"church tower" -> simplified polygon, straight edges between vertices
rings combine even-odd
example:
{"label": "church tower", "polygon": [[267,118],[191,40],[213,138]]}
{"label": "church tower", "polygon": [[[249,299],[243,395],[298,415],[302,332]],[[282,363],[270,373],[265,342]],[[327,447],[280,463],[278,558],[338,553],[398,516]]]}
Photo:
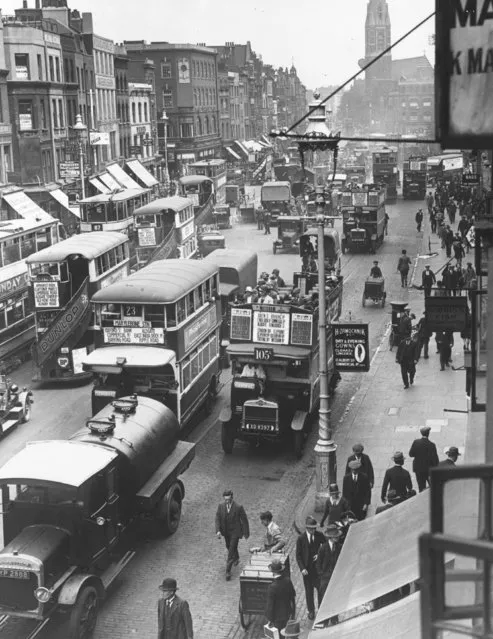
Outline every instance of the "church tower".
{"label": "church tower", "polygon": [[[367,7],[367,15],[365,25],[365,57],[360,63],[360,65],[368,64],[374,57],[390,46],[391,42],[391,26],[387,0],[369,0]],[[365,73],[366,80],[391,80],[391,52],[389,52],[368,69]]]}

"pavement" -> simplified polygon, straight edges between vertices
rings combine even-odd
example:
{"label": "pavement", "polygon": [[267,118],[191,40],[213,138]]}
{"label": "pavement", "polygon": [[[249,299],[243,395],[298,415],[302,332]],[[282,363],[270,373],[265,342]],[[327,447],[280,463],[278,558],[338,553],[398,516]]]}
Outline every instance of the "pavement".
{"label": "pavement", "polygon": [[[374,515],[376,508],[381,505],[380,494],[385,471],[393,465],[392,456],[395,451],[403,451],[406,458],[404,467],[410,472],[415,490],[417,486],[408,452],[413,440],[420,437],[419,427],[426,425],[431,427],[430,439],[436,443],[440,460],[445,458],[444,449],[451,445],[457,446],[462,454],[458,463],[484,463],[484,413],[469,413],[465,385],[465,371],[461,368],[463,364],[463,342],[456,332],[451,367],[441,372],[433,336],[430,341],[429,359],[419,359],[414,385],[405,391],[401,380],[400,367],[395,361],[396,348],[389,350],[390,323],[371,361],[370,372],[362,373],[359,387],[349,402],[344,413],[337,424],[333,425],[333,437],[337,447],[337,479],[340,490],[347,460],[352,453],[353,444],[362,443],[373,464],[375,472],[375,484],[368,516]],[[439,253],[434,258],[416,259],[410,284],[420,280],[425,263],[429,263],[433,271],[438,270],[446,259],[436,236],[429,236],[429,228],[426,224],[424,232],[417,237],[417,255],[428,252],[430,238],[432,251]],[[314,475],[305,495],[295,512],[294,528],[299,533],[305,530],[305,519],[309,515],[320,521],[323,514],[315,511],[316,484]],[[418,320],[424,310],[424,294],[413,287],[403,291],[402,300],[407,301]],[[307,638],[313,624],[304,617],[300,639]],[[477,500],[470,506],[467,516],[477,518]],[[304,594],[298,591],[299,599],[304,599]]]}

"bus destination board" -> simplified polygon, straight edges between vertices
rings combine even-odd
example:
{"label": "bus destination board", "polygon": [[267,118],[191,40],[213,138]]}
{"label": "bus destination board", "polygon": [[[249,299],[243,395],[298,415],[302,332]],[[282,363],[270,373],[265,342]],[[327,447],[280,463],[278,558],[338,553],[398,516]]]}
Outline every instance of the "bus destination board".
{"label": "bus destination board", "polygon": [[34,290],[35,304],[36,308],[59,307],[59,301],[58,282],[43,281],[41,282],[33,282]]}
{"label": "bus destination board", "polygon": [[236,308],[231,308],[231,314],[230,337],[232,339],[244,341],[251,341],[251,336],[252,312],[250,309]]}
{"label": "bus destination board", "polygon": [[138,229],[138,240],[139,246],[143,247],[150,246],[156,246],[156,236],[154,227],[144,227]]}
{"label": "bus destination board", "polygon": [[292,322],[291,327],[291,345],[308,346],[312,346],[312,334],[313,316],[309,314],[293,313],[291,317]]}
{"label": "bus destination board", "polygon": [[135,327],[115,326],[113,327],[107,327],[103,328],[104,334],[104,342],[108,344],[136,344],[140,345],[159,344],[164,344],[164,328]]}
{"label": "bus destination board", "polygon": [[259,311],[255,311],[253,325],[253,341],[259,343],[264,343],[289,345],[289,313]]}

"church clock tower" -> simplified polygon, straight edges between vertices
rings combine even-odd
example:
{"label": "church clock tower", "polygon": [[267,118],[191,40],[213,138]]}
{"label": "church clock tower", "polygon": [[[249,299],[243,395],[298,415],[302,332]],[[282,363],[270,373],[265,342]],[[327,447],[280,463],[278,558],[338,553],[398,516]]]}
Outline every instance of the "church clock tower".
{"label": "church clock tower", "polygon": [[[391,26],[387,0],[369,0],[367,7],[367,15],[365,25],[365,58],[360,61],[360,66],[367,64],[375,57],[391,45]],[[365,73],[366,80],[387,80],[391,79],[391,52],[389,52],[368,69]]]}

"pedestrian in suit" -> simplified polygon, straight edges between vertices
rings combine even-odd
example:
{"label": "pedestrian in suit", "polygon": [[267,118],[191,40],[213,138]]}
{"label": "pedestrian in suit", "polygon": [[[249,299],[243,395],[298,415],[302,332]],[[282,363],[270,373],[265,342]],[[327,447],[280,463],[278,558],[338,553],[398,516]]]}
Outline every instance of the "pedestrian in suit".
{"label": "pedestrian in suit", "polygon": [[413,471],[415,474],[419,492],[422,492],[426,487],[430,485],[430,468],[436,466],[439,462],[436,445],[429,440],[430,426],[424,426],[419,429],[422,437],[413,441],[409,451],[409,456],[413,458]]}
{"label": "pedestrian in suit", "polygon": [[398,496],[395,490],[391,489],[387,493],[387,503],[383,505],[376,508],[375,514],[377,515],[389,509],[405,500],[405,498]]}
{"label": "pedestrian in suit", "polygon": [[381,492],[381,501],[385,504],[387,497],[387,491],[390,489],[394,489],[399,497],[408,497],[409,493],[413,491],[412,480],[409,472],[402,467],[405,460],[403,453],[399,451],[394,453],[393,460],[395,465],[391,468],[386,470]]}
{"label": "pedestrian in suit", "polygon": [[446,459],[441,461],[437,464],[439,467],[448,466],[455,466],[458,458],[461,454],[456,446],[451,446],[445,449]]}
{"label": "pedestrian in suit", "polygon": [[371,488],[368,476],[360,471],[362,464],[358,461],[354,460],[349,463],[350,472],[344,476],[343,483],[343,496],[348,502],[351,510],[359,521],[366,519],[368,508],[371,501]]}
{"label": "pedestrian in suit", "polygon": [[430,265],[425,265],[425,269],[422,273],[422,285],[424,292],[425,298],[430,297],[432,288],[435,283],[436,285],[436,277],[433,271],[431,270]]}
{"label": "pedestrian in suit", "polygon": [[158,605],[158,639],[193,639],[193,625],[188,603],[176,595],[177,587],[177,583],[175,579],[171,578],[165,578],[159,587],[162,593]]}
{"label": "pedestrian in suit", "polygon": [[270,626],[281,630],[285,628],[289,619],[293,617],[295,613],[295,601],[296,595],[294,587],[288,575],[284,574],[284,567],[281,561],[276,559],[271,562],[269,568],[274,575],[274,581],[268,586],[265,614],[267,621]]}
{"label": "pedestrian in suit", "polygon": [[364,453],[364,447],[361,443],[353,444],[352,451],[353,449],[353,454],[348,457],[345,472],[347,475],[350,471],[349,463],[352,461],[359,461],[361,465],[361,471],[367,475],[370,483],[370,487],[373,488],[374,484],[374,471],[372,463],[370,457]]}
{"label": "pedestrian in suit", "polygon": [[343,533],[334,525],[329,525],[324,532],[326,540],[319,552],[316,565],[320,586],[320,600],[323,600],[326,591],[336,564],[340,551],[340,546],[339,541]]}
{"label": "pedestrian in suit", "polygon": [[245,537],[247,540],[250,534],[249,529],[249,523],[244,508],[240,505],[233,501],[233,492],[230,490],[224,490],[223,495],[224,501],[218,507],[215,520],[216,534],[219,540],[223,535],[228,553],[226,567],[226,579],[228,582],[231,578],[231,567],[239,563],[238,544],[240,539]]}
{"label": "pedestrian in suit", "polygon": [[336,484],[330,484],[329,489],[329,497],[326,501],[323,517],[320,524],[322,528],[326,519],[329,525],[341,520],[342,515],[350,510],[349,503],[344,497],[341,497],[338,485]]}
{"label": "pedestrian in suit", "polygon": [[416,372],[416,365],[418,358],[418,343],[409,336],[408,334],[399,344],[396,355],[396,363],[400,364],[401,371],[401,375],[404,386],[404,389],[408,389],[409,385],[413,385]]}
{"label": "pedestrian in suit", "polygon": [[316,569],[316,562],[320,548],[325,541],[323,534],[316,530],[317,526],[317,522],[312,516],[307,516],[305,524],[306,530],[298,537],[296,545],[296,559],[303,578],[309,620],[315,619],[314,590],[317,590],[318,602],[320,604],[319,586],[318,577]]}

